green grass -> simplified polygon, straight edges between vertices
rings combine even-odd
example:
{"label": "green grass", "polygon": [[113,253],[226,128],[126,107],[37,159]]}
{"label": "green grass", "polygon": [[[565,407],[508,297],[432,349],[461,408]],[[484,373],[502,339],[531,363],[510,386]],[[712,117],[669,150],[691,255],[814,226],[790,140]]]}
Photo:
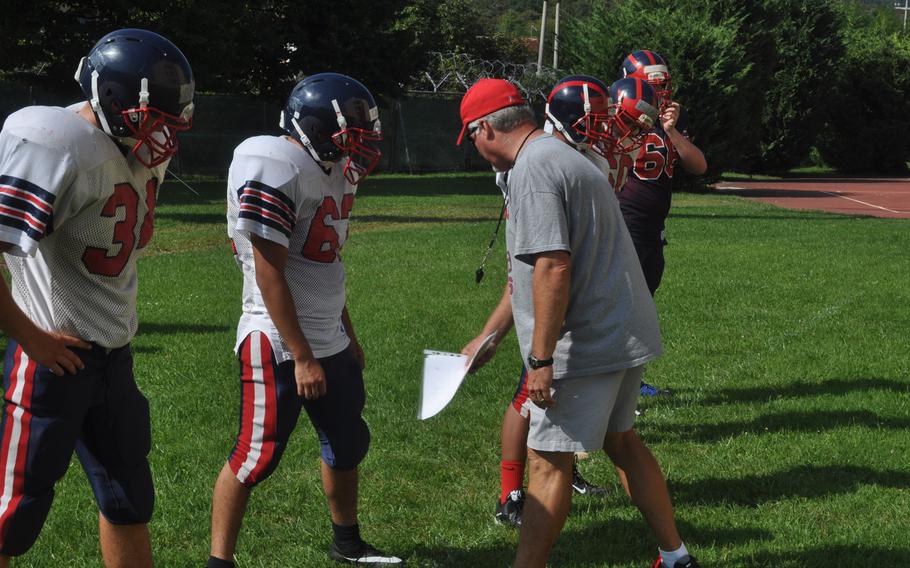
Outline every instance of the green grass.
{"label": "green grass", "polygon": [[[657,298],[667,354],[648,368],[647,380],[676,390],[672,398],[645,401],[637,426],[665,469],[684,539],[706,567],[760,567],[899,566],[907,561],[910,524],[910,389],[907,332],[910,327],[910,232],[906,221],[848,217],[784,210],[723,195],[678,195],[668,224],[667,271]],[[499,296],[505,274],[501,239],[482,286],[474,285],[473,274],[499,213],[500,200],[491,176],[382,177],[364,183],[354,211],[351,236],[344,252],[348,273],[350,312],[368,357],[366,415],[374,441],[362,468],[361,521],[365,538],[421,567],[506,566],[511,562],[518,535],[492,522],[494,498],[498,495],[498,443],[501,414],[514,389],[519,364],[514,337],[507,339],[496,359],[466,383],[449,408],[426,423],[415,420],[422,348],[457,350],[477,333]],[[237,365],[232,354],[241,282],[225,241],[223,185],[198,181],[199,199],[172,182],[164,186],[153,243],[140,265],[140,331],[134,342],[137,380],[151,401],[154,435],[152,462],[158,497],[152,528],[157,566],[201,566],[207,556],[211,487],[235,436],[238,402]],[[304,417],[277,472],[253,494],[237,554],[240,567],[323,566],[331,531],[318,477],[318,445]],[[613,489],[605,500],[577,498],[551,558],[553,566],[642,568],[654,559],[656,546],[643,520],[621,492],[608,460],[597,454],[582,465],[586,477]],[[16,566],[99,566],[93,500],[77,461],[58,487],[57,498],[39,542]]]}

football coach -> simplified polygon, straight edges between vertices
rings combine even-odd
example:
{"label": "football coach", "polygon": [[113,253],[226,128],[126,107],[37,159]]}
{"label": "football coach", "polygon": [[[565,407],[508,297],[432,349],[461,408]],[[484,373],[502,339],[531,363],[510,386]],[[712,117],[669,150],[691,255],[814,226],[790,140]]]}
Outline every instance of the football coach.
{"label": "football coach", "polygon": [[[498,79],[480,79],[464,95],[460,109],[462,128],[457,144],[467,137],[496,171],[506,172],[508,279],[503,296],[479,335],[464,349],[470,357],[484,337],[496,330],[498,344],[514,323],[522,358],[528,370],[530,429],[527,442],[529,450],[529,482],[515,567],[543,567],[566,519],[571,497],[571,472],[574,452],[605,449],[618,467],[631,466],[626,472],[632,496],[650,501],[660,525],[654,528],[663,550],[684,549],[676,529],[664,478],[656,461],[632,430],[643,364],[659,356],[662,349],[657,315],[617,202],[597,167],[574,149],[538,128],[533,111],[513,83]],[[477,364],[484,364],[495,350],[495,346]]]}

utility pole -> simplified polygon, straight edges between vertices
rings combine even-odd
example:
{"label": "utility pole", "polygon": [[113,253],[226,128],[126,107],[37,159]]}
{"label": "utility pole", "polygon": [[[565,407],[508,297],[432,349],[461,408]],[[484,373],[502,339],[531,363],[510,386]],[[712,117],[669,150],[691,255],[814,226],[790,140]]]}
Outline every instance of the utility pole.
{"label": "utility pole", "polygon": [[558,0],[556,4],[555,15],[554,37],[553,56],[553,68],[554,70],[558,68],[559,35],[560,11],[560,3]]}
{"label": "utility pole", "polygon": [[908,12],[910,12],[910,0],[904,0],[904,6],[900,7],[899,2],[895,2],[895,9],[898,10],[903,11],[903,31],[905,34],[907,30]]}
{"label": "utility pole", "polygon": [[543,63],[543,54],[545,35],[547,8],[547,1],[545,0],[543,2],[540,31],[537,66],[537,75],[541,75],[541,70]]}

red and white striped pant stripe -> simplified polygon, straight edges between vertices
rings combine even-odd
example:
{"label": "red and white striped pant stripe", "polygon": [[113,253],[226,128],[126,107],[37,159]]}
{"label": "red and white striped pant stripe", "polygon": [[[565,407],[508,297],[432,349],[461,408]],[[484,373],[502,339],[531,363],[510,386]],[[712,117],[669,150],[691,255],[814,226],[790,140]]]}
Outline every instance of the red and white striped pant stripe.
{"label": "red and white striped pant stripe", "polygon": [[274,455],[277,436],[277,401],[275,377],[271,345],[266,334],[257,331],[250,334],[243,346],[241,354],[242,369],[241,378],[242,383],[240,432],[236,444],[229,461],[231,469],[239,481],[244,484],[254,484],[268,467]]}
{"label": "red and white striped pant stripe", "polygon": [[6,395],[7,403],[4,409],[6,414],[0,448],[0,509],[0,548],[4,543],[10,520],[23,496],[24,482],[31,417],[30,407],[32,390],[37,366],[18,345],[14,357],[14,364],[9,376],[10,383]]}

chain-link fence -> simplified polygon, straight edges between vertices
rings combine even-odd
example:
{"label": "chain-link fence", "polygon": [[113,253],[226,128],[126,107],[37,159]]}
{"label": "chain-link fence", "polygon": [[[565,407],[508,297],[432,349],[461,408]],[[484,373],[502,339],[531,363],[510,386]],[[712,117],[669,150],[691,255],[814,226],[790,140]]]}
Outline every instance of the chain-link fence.
{"label": "chain-link fence", "polygon": [[[421,172],[482,170],[489,167],[470,143],[454,145],[460,129],[459,105],[462,95],[476,80],[486,77],[506,78],[518,85],[540,113],[547,93],[555,80],[555,70],[544,69],[538,74],[536,65],[521,65],[473,59],[468,56],[436,53],[426,71],[409,82],[407,94],[400,98],[379,100],[381,121],[384,135],[383,156],[378,171],[417,173]],[[170,167],[181,174],[226,175],[234,148],[247,137],[264,134],[281,134],[278,124],[280,104],[258,101],[242,95],[196,94],[193,129],[180,135],[180,151]],[[13,85],[0,85],[0,121],[19,108],[31,105],[65,106],[81,99],[81,94],[75,86],[71,94],[52,93],[29,87]]]}

